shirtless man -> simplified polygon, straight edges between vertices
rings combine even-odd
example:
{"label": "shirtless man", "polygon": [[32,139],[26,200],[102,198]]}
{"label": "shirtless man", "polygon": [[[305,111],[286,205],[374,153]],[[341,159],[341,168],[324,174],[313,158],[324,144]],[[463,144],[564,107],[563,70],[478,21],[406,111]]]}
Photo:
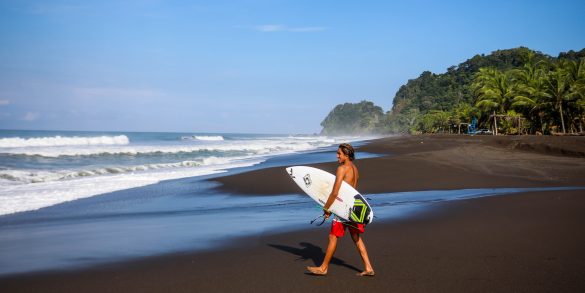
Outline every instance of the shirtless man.
{"label": "shirtless man", "polygon": [[[314,275],[326,275],[329,264],[337,246],[338,238],[343,237],[345,233],[345,229],[348,228],[352,238],[363,261],[364,265],[364,271],[356,275],[361,276],[374,276],[374,271],[369,260],[366,247],[360,234],[364,232],[364,225],[356,223],[346,223],[336,218],[332,222],[331,230],[329,236],[329,242],[323,263],[318,267],[307,267],[307,270]],[[337,196],[343,180],[355,188],[357,187],[357,182],[359,178],[359,174],[357,168],[352,162],[355,158],[353,146],[345,143],[340,145],[337,151],[337,157],[339,165],[336,172],[336,180],[333,188],[324,207],[324,215],[327,220],[331,215],[329,209],[334,202]]]}

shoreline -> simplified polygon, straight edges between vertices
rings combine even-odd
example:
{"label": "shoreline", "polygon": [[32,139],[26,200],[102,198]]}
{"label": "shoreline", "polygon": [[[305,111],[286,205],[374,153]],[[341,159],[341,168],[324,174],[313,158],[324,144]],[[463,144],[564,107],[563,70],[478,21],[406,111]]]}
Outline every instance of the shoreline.
{"label": "shoreline", "polygon": [[[519,136],[515,137],[487,136],[435,135],[431,136],[394,136],[371,141],[356,149],[356,164],[361,172],[358,188],[364,194],[408,191],[481,188],[577,186],[585,186],[585,179],[576,175],[585,171],[582,162],[585,158],[585,137],[559,137]],[[298,188],[288,177],[284,171],[284,167],[270,167],[234,175],[215,178],[209,180],[220,184],[218,190],[238,195],[272,195],[298,193]],[[334,174],[337,162],[309,164]],[[360,159],[359,152],[365,152],[382,155],[381,157]],[[262,185],[248,183],[258,181],[259,178],[271,178],[264,181]],[[331,153],[331,157],[335,159],[335,153]]]}
{"label": "shoreline", "polygon": [[[304,291],[318,289],[328,291],[344,290],[445,291],[467,292],[472,291],[516,291],[529,292],[548,291],[579,292],[585,288],[585,261],[579,250],[585,243],[585,234],[581,230],[584,223],[585,190],[532,192],[439,203],[430,210],[402,220],[380,221],[367,228],[365,238],[377,275],[366,280],[354,277],[355,271],[361,269],[361,262],[349,238],[342,239],[328,276],[322,279],[304,274],[304,266],[320,263],[325,245],[328,226],[284,233],[267,233],[235,239],[232,244],[220,247],[214,251],[176,253],[74,270],[27,273],[0,278],[0,286],[10,292],[53,292],[76,291],[98,292],[109,291],[183,292],[220,290],[241,291]],[[585,186],[585,160],[581,155],[585,140],[572,138],[568,147],[556,148],[548,142],[532,136],[525,142],[522,138],[494,137],[415,136],[385,138],[368,143],[357,150],[361,178],[358,188],[365,193],[404,191],[413,190],[508,187]],[[219,189],[230,193],[262,195],[300,192],[279,183],[282,176],[293,184],[281,167],[258,170],[212,179],[223,184]],[[382,157],[359,160],[359,151],[387,154]],[[259,178],[270,178],[270,184],[244,184]],[[335,168],[335,163],[311,164],[329,171]],[[524,144],[533,144],[537,139],[543,148],[527,149]]]}

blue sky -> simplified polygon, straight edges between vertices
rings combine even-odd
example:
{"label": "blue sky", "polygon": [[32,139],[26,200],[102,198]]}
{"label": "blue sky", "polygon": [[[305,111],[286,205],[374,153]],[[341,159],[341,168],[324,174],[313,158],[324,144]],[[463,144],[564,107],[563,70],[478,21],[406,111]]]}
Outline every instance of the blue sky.
{"label": "blue sky", "polygon": [[397,88],[426,70],[441,73],[477,54],[488,54],[495,50],[525,46],[553,56],[568,50],[580,50],[585,47],[585,1],[323,1],[315,0],[277,1],[162,1],[150,0],[52,1],[0,0],[0,129],[21,129],[282,133],[312,133],[321,131],[320,122],[336,104],[367,99],[389,111]]}

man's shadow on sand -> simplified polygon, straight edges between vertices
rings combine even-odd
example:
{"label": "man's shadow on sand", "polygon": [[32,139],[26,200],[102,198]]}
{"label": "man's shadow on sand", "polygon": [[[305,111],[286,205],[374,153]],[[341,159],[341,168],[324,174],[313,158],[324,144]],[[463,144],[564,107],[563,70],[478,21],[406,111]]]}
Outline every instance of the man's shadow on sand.
{"label": "man's shadow on sand", "polygon": [[[321,248],[310,243],[302,242],[298,244],[303,248],[298,248],[284,245],[274,244],[267,244],[268,246],[290,253],[298,256],[297,260],[305,261],[310,259],[315,266],[320,265],[323,259],[325,254]],[[335,257],[332,257],[330,264],[345,267],[358,272],[362,272],[359,269],[345,262],[345,261]]]}

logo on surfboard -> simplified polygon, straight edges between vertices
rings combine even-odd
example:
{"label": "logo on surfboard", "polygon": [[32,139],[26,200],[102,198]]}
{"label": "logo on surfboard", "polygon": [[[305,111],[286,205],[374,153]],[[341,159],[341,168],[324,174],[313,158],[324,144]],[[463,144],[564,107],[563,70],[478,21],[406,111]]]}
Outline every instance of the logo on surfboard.
{"label": "logo on surfboard", "polygon": [[360,223],[367,224],[371,222],[371,220],[369,217],[371,210],[370,206],[366,203],[365,199],[359,194],[358,194],[354,196],[354,205],[350,210],[350,219],[356,223]]}
{"label": "logo on surfboard", "polygon": [[303,178],[305,184],[307,188],[310,187],[312,183],[311,179],[310,174],[306,174]]}

